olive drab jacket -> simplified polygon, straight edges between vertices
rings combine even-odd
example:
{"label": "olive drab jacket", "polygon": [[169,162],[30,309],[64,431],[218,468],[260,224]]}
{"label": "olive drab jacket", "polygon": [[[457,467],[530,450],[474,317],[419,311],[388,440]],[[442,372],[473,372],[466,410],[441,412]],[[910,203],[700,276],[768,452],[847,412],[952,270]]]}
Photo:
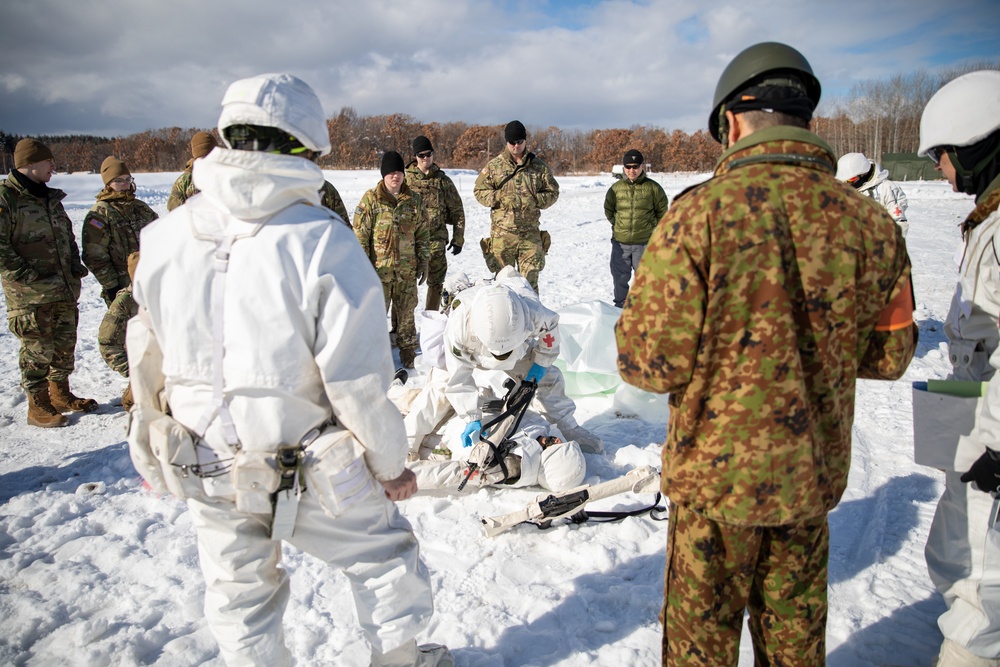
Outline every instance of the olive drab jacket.
{"label": "olive drab jacket", "polygon": [[106,188],[97,195],[97,202],[86,215],[83,225],[83,261],[100,283],[103,290],[113,293],[131,284],[127,269],[127,256],[139,250],[139,232],[148,224],[159,217],[148,205],[136,198],[132,192],[114,192]]}
{"label": "olive drab jacket", "polygon": [[194,185],[193,181],[192,170],[193,158],[188,160],[185,170],[181,174],[175,181],[171,189],[168,199],[167,206],[167,210],[171,211],[182,204],[188,199],[198,193],[199,189]]}
{"label": "olive drab jacket", "polygon": [[419,196],[414,194],[404,181],[398,198],[390,194],[381,180],[375,188],[366,192],[354,212],[353,227],[360,244],[372,263],[382,282],[397,280],[415,280],[417,267],[428,262],[430,253],[429,230]]}
{"label": "olive drab jacket", "polygon": [[491,160],[477,178],[474,188],[474,195],[479,203],[491,209],[491,236],[538,231],[541,210],[548,208],[558,200],[559,187],[548,165],[529,151],[520,162],[516,162],[506,147],[503,152]]}
{"label": "olive drab jacket", "polygon": [[724,152],[712,179],[682,194],[653,232],[616,328],[619,372],[628,383],[656,393],[670,393],[668,433],[662,453],[663,494],[715,521],[747,526],[784,525],[823,515],[838,503],[846,487],[849,467],[856,378],[897,379],[905,372],[916,347],[910,260],[899,228],[880,205],[833,178],[836,160],[829,146],[807,130],[783,126],[756,131]]}
{"label": "olive drab jacket", "polygon": [[655,227],[668,209],[668,198],[659,183],[651,179],[643,171],[634,182],[624,178],[615,182],[609,189],[605,197],[604,209],[606,217],[612,225],[612,238],[619,243],[629,245],[643,245],[647,243]]}
{"label": "olive drab jacket", "polygon": [[406,184],[418,195],[427,213],[429,227],[430,241],[448,242],[448,226],[452,227],[452,242],[458,246],[464,246],[465,213],[461,198],[451,178],[435,164],[431,165],[428,173],[424,174],[417,165],[416,161],[411,161],[405,171]]}
{"label": "olive drab jacket", "polygon": [[13,172],[0,185],[0,277],[6,301],[8,317],[18,315],[35,306],[65,301],[77,301],[80,295],[81,278],[88,273],[82,262],[70,220],[61,203],[66,195],[63,191],[35,183],[32,189],[43,194],[32,194],[23,181],[27,178]]}

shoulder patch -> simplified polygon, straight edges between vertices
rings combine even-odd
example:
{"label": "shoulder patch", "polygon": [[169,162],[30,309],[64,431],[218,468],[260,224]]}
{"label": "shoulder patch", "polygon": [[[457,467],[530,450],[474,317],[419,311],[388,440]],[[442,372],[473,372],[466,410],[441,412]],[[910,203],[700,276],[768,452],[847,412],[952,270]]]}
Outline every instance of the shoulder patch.
{"label": "shoulder patch", "polygon": [[91,217],[88,223],[98,229],[103,229],[105,223],[100,219],[96,217]]}
{"label": "shoulder patch", "polygon": [[488,174],[487,173],[487,168],[485,167],[481,170],[481,174],[484,175]]}

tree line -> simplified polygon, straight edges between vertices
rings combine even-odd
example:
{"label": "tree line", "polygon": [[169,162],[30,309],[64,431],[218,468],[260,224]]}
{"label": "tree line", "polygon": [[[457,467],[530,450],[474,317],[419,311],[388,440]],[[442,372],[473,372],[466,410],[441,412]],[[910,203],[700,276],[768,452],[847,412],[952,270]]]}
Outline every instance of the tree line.
{"label": "tree line", "polygon": [[[857,82],[846,97],[823,103],[813,120],[812,129],[838,153],[860,152],[878,161],[886,153],[913,152],[918,148],[920,115],[927,101],[940,86],[960,74],[979,69],[1000,69],[1000,60],[971,62],[936,75],[922,71]],[[436,162],[448,168],[479,170],[503,148],[503,125],[471,125],[463,122],[425,123],[405,114],[360,116],[353,107],[344,107],[326,121],[334,151],[318,161],[325,169],[377,169],[383,152],[394,150],[410,160],[412,139],[421,133],[432,140]],[[640,149],[652,171],[711,172],[722,150],[706,131],[687,132],[640,125],[629,128],[586,130],[563,130],[557,127],[534,127],[529,124],[529,149],[548,163],[558,174],[603,172],[619,162],[626,149]],[[181,171],[190,159],[189,140],[200,128],[170,127],[113,138],[79,135],[37,137],[54,151],[60,172],[98,171],[102,161],[111,154],[121,158],[136,172]],[[0,131],[0,157],[5,173],[13,164],[13,150],[21,136]]]}

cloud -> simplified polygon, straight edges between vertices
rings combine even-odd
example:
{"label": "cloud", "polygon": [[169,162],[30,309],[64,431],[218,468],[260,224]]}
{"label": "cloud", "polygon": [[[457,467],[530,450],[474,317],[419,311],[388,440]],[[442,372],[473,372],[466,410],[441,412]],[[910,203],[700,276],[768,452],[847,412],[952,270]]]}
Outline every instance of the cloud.
{"label": "cloud", "polygon": [[119,134],[159,127],[208,127],[214,125],[223,91],[233,79],[269,71],[290,71],[314,85],[329,115],[348,105],[362,114],[404,113],[420,120],[499,124],[516,117],[531,125],[570,128],[623,127],[644,123],[691,130],[704,127],[718,75],[735,53],[758,41],[786,41],[805,53],[829,95],[845,94],[854,81],[952,64],[956,59],[990,55],[1000,23],[1000,9],[988,0],[955,0],[947,4],[886,0],[874,12],[868,2],[804,3],[797,0],[721,0],[710,5],[694,0],[595,0],[585,3],[438,0],[373,2],[289,0],[274,3],[228,0],[131,0],[125,3],[81,3],[70,0],[37,0],[8,4],[0,31],[6,53],[0,69],[0,117],[6,132]]}

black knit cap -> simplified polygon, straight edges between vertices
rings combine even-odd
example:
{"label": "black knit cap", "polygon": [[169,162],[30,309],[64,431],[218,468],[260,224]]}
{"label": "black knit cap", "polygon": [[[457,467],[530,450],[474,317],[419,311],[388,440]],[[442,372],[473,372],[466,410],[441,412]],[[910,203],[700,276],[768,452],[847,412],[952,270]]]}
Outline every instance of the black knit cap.
{"label": "black knit cap", "polygon": [[412,142],[412,151],[414,155],[427,151],[434,151],[430,140],[425,136],[419,134]]}
{"label": "black knit cap", "polygon": [[625,153],[622,163],[623,165],[636,164],[644,165],[644,156],[637,149],[631,149]]}
{"label": "black knit cap", "polygon": [[505,127],[504,134],[505,140],[509,143],[515,141],[526,140],[526,130],[524,125],[518,120],[512,120]]}
{"label": "black knit cap", "polygon": [[382,155],[380,173],[384,177],[388,174],[395,172],[401,172],[405,170],[405,165],[403,159],[399,153],[395,151],[387,151]]}

